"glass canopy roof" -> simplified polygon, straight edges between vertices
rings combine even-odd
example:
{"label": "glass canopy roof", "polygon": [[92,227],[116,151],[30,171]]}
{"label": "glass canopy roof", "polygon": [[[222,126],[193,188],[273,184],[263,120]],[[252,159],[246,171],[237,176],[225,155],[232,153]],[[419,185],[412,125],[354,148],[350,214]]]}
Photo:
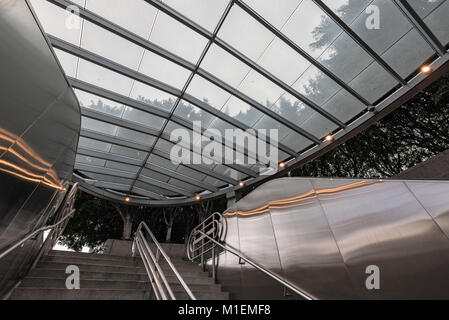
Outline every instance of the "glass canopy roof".
{"label": "glass canopy roof", "polygon": [[[204,129],[278,129],[279,160],[290,166],[307,160],[345,137],[410,91],[428,76],[419,70],[423,64],[429,64],[433,71],[447,61],[449,37],[449,0],[280,0],[125,0],[29,0],[80,102],[82,115],[82,125],[75,166],[75,172],[85,188],[109,198],[147,204],[187,203],[200,194],[202,198],[212,197],[236,189],[243,180],[246,186],[262,180],[260,165],[222,164],[175,164],[170,161],[170,151],[174,144],[170,139],[170,133],[177,128],[193,129],[193,121],[200,121]],[[378,17],[379,27],[368,24]],[[254,156],[244,151],[245,158]],[[333,141],[324,139],[331,134]]]}

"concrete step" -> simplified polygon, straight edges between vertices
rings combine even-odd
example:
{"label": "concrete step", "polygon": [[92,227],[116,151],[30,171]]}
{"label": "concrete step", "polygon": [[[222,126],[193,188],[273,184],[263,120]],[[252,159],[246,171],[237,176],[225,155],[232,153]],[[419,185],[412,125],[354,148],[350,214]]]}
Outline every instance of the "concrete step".
{"label": "concrete step", "polygon": [[142,260],[139,258],[134,258],[126,260],[123,259],[119,260],[114,260],[116,259],[111,260],[103,258],[101,259],[97,259],[90,257],[77,257],[55,256],[43,256],[40,261],[43,262],[54,262],[77,265],[78,264],[104,265],[119,266],[125,266],[144,267]]}
{"label": "concrete step", "polygon": [[[201,300],[229,300],[229,293],[227,292],[193,292],[196,299]],[[187,293],[183,292],[174,292],[175,297],[179,300],[189,300]]]}
{"label": "concrete step", "polygon": [[[148,281],[148,277],[146,273],[136,274],[127,273],[119,272],[104,272],[86,271],[80,270],[80,278],[88,280],[112,280],[135,281]],[[65,269],[57,269],[39,268],[35,268],[30,272],[29,276],[36,278],[42,277],[43,278],[52,278],[65,279],[69,275],[65,273]],[[187,284],[213,284],[213,279],[207,276],[207,274],[200,273],[194,276],[190,275],[182,275]],[[171,274],[166,274],[166,278],[169,283],[178,283],[176,276]]]}
{"label": "concrete step", "polygon": [[[68,265],[74,265],[78,266],[81,272],[109,272],[137,274],[146,274],[146,271],[144,267],[127,266],[121,265],[94,264],[79,263],[71,261],[61,262],[54,262],[42,260],[37,264],[37,268],[42,269],[57,269],[65,271]],[[185,267],[181,266],[177,268],[178,272],[183,276],[196,277],[208,277],[208,274],[203,272],[198,268],[196,266],[184,268]],[[167,266],[163,266],[162,268],[164,272],[167,276],[173,274],[172,270]]]}
{"label": "concrete step", "polygon": [[60,269],[65,270],[68,265],[75,265],[79,267],[80,271],[97,272],[115,272],[137,274],[145,274],[146,272],[144,267],[124,266],[117,265],[97,264],[92,264],[78,263],[73,261],[61,262],[57,262],[41,261],[37,264],[37,268],[54,269]]}
{"label": "concrete step", "polygon": [[[80,288],[85,289],[96,289],[100,288],[105,290],[114,289],[146,290],[149,289],[149,285],[150,285],[148,281],[138,281],[116,280],[105,280],[85,279],[81,277],[80,280]],[[22,282],[19,287],[24,288],[57,288],[66,289],[66,278],[54,278],[32,277],[26,277]]]}
{"label": "concrete step", "polygon": [[[134,273],[112,272],[92,272],[80,270],[80,278],[83,279],[113,280],[134,281],[145,281],[149,278],[146,273],[140,273],[142,274]],[[33,277],[54,278],[65,278],[69,275],[65,273],[65,269],[34,268],[30,273],[29,276]]]}
{"label": "concrete step", "polygon": [[[203,293],[201,292],[208,293],[221,292],[221,285],[217,284],[188,284],[189,287],[192,292],[197,293]],[[175,294],[175,297],[177,292],[185,292],[185,291],[181,284],[177,283],[176,284],[172,283],[171,282],[170,286],[172,290]]]}
{"label": "concrete step", "polygon": [[18,287],[13,292],[9,300],[145,300],[149,299],[149,292],[141,290],[114,290],[92,289],[85,289],[73,290],[53,288],[24,288]]}
{"label": "concrete step", "polygon": [[[120,266],[127,267],[135,267],[144,268],[143,261],[139,258],[134,258],[126,260],[109,260],[104,258],[102,259],[96,259],[89,257],[81,257],[77,258],[71,257],[71,258],[63,256],[44,256],[40,262],[52,262],[63,263],[67,265],[78,265],[82,264],[97,265]],[[201,269],[194,263],[183,261],[173,261],[173,264],[178,271],[198,271]],[[163,270],[167,270],[171,269],[167,262],[163,259],[160,263]]]}
{"label": "concrete step", "polygon": [[55,250],[51,250],[48,254],[47,256],[56,256],[61,257],[76,258],[74,259],[81,258],[99,260],[103,259],[106,260],[112,260],[125,261],[129,260],[140,259],[140,257],[124,256],[120,256],[105,254],[97,254],[80,252],[64,251]]}

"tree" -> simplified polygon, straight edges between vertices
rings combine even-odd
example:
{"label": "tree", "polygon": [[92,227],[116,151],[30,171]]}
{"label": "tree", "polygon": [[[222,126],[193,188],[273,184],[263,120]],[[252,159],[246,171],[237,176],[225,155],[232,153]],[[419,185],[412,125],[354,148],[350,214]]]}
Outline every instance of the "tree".
{"label": "tree", "polygon": [[389,115],[345,143],[315,160],[308,163],[292,172],[292,176],[313,176],[318,177],[322,176],[347,177],[391,177],[449,148],[449,73],[448,73]]}

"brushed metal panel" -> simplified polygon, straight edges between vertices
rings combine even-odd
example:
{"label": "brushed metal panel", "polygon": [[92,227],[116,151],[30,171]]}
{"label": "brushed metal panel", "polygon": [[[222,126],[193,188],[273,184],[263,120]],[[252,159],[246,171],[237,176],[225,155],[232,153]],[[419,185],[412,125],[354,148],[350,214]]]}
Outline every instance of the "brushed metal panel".
{"label": "brushed metal panel", "polygon": [[[34,229],[45,223],[55,204],[60,202],[65,192],[62,187],[66,181],[71,179],[73,170],[80,126],[80,112],[78,102],[53,52],[30,9],[25,1],[0,1],[0,91],[2,102],[0,109],[0,191],[0,249],[3,249]],[[7,286],[23,273],[40,242],[36,239],[26,243],[24,247],[17,250],[0,261],[0,295],[5,292]]]}
{"label": "brushed metal panel", "polygon": [[445,234],[449,237],[449,182],[429,182],[421,181],[419,182],[406,182],[406,184],[426,210],[433,218]]}
{"label": "brushed metal panel", "polygon": [[[269,207],[274,229],[283,271],[284,277],[298,286],[298,287],[315,296],[322,298],[344,299],[352,296],[353,288],[347,270],[334,239],[326,218],[320,205],[316,198],[315,192],[309,180],[301,180],[300,184],[294,185],[299,195],[281,204],[274,204]],[[335,288],[339,288],[336,295]]]}
{"label": "brushed metal panel", "polygon": [[[381,182],[349,180],[323,179],[311,179],[323,208],[355,287],[354,298],[438,298],[448,297],[446,287],[449,283],[449,244],[446,237],[402,182]],[[365,272],[368,265],[377,265],[380,269],[380,290],[368,290],[364,284],[368,275]]]}
{"label": "brushed metal panel", "polygon": [[[240,244],[240,250],[246,254],[250,258],[276,273],[282,276],[282,269],[270,215],[269,212],[260,214],[245,216],[239,216],[238,220]],[[274,295],[273,298],[277,295],[282,295],[283,291],[283,287],[271,279],[267,281],[267,276],[246,263],[242,265],[242,275],[243,283],[247,296],[253,299],[263,298],[268,293]]]}

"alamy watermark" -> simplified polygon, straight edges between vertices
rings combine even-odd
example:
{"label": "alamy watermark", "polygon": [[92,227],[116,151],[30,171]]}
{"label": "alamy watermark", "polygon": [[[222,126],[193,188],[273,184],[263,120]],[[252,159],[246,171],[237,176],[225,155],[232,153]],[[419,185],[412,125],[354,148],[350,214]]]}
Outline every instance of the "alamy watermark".
{"label": "alamy watermark", "polygon": [[211,128],[204,130],[200,121],[193,121],[193,130],[181,128],[176,129],[171,132],[170,140],[176,144],[170,149],[170,159],[173,164],[203,164],[207,165],[218,164],[230,164],[251,165],[260,164],[260,175],[269,175],[277,172],[278,164],[278,129],[248,129],[244,131],[240,129],[224,129],[224,137],[219,130]]}
{"label": "alamy watermark", "polygon": [[376,29],[374,30],[379,30],[380,28],[380,8],[376,5],[369,5],[366,9],[365,11],[368,16],[365,21],[365,25],[367,29],[371,30]]}

